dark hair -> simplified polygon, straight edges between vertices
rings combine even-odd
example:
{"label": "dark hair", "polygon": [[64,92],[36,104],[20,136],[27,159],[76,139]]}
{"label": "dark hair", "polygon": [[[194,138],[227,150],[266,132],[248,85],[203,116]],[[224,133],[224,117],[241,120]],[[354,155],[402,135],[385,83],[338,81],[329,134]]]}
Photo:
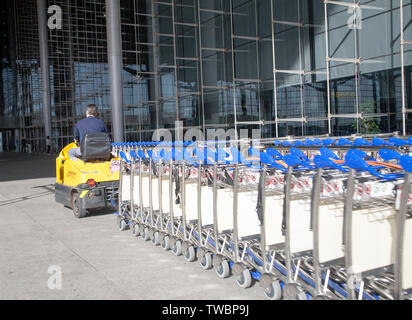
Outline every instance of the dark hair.
{"label": "dark hair", "polygon": [[86,113],[87,113],[92,116],[96,117],[98,114],[98,109],[96,105],[94,104],[89,104],[86,109]]}

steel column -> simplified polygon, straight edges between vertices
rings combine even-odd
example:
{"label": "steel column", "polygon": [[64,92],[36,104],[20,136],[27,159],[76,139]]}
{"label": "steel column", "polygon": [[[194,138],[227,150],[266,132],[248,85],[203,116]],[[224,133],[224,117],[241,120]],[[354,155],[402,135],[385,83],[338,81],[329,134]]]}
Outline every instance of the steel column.
{"label": "steel column", "polygon": [[122,53],[120,13],[120,0],[106,0],[106,16],[107,36],[108,60],[110,75],[110,91],[112,115],[112,126],[113,142],[124,142],[124,128],[123,105],[122,73]]}
{"label": "steel column", "polygon": [[40,62],[41,73],[42,79],[42,101],[43,107],[44,129],[44,137],[51,136],[51,116],[50,107],[51,103],[50,94],[50,85],[49,68],[48,45],[48,32],[47,25],[46,4],[46,0],[37,0],[37,10],[38,22],[39,40]]}

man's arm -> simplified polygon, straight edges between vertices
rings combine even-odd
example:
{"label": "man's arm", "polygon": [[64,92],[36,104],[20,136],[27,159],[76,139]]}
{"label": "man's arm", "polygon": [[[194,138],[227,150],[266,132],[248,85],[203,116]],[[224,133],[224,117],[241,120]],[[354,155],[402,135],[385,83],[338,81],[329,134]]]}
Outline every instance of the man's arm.
{"label": "man's arm", "polygon": [[75,143],[79,143],[80,138],[80,134],[79,130],[77,126],[77,123],[74,130],[74,137]]}

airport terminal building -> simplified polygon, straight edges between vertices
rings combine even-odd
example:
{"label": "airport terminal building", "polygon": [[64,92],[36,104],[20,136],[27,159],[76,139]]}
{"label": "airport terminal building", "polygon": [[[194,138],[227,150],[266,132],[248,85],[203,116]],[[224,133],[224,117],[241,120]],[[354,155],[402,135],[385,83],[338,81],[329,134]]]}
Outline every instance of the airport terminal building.
{"label": "airport terminal building", "polygon": [[0,129],[1,137],[0,150],[17,150],[21,139],[26,138],[32,151],[45,151],[45,136],[50,135],[55,152],[73,140],[74,124],[84,116],[86,106],[92,102],[100,108],[100,116],[112,130],[116,140],[146,141],[152,139],[154,130],[161,128],[173,129],[177,120],[182,121],[185,130],[193,128],[245,129],[260,129],[262,138],[293,136],[372,134],[398,132],[404,135],[412,133],[412,0],[174,0],[7,0],[0,3],[1,26],[0,35]]}

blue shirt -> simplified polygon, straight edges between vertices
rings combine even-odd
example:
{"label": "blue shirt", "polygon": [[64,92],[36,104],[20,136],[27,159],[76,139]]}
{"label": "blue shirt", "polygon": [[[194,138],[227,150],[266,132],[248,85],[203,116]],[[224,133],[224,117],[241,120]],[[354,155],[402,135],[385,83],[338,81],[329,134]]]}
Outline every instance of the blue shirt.
{"label": "blue shirt", "polygon": [[87,133],[89,133],[108,132],[107,128],[103,121],[95,118],[95,117],[90,116],[77,122],[76,126],[74,130],[74,137],[80,144]]}

